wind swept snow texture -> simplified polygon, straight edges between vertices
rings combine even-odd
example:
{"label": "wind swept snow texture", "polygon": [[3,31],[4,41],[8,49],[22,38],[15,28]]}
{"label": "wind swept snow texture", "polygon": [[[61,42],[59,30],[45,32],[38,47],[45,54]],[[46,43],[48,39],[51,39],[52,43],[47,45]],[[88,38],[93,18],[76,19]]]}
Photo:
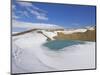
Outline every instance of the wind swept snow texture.
{"label": "wind swept snow texture", "polygon": [[[27,33],[22,35],[17,36],[13,36],[12,41],[12,71],[14,73],[21,73],[38,72],[53,71],[66,70],[83,69],[95,68],[95,42],[85,42],[85,44],[72,45],[72,46],[65,47],[60,51],[57,52],[57,51],[50,50],[50,49],[42,45],[47,42],[47,38],[41,34],[34,31],[34,32]],[[48,34],[50,37],[49,33]]]}

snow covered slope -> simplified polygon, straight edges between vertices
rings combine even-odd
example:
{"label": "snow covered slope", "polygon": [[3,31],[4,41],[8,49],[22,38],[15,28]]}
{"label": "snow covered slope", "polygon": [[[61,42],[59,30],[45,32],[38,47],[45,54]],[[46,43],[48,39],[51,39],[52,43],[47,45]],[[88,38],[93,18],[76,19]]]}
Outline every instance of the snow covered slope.
{"label": "snow covered slope", "polygon": [[83,32],[82,33],[87,31],[87,29],[75,29],[73,30],[68,30],[62,31],[58,31],[56,32],[61,32],[65,34],[70,34],[79,32]]}
{"label": "snow covered slope", "polygon": [[95,29],[94,25],[93,27],[88,26],[90,27],[82,28],[73,29],[72,31],[72,29],[61,31],[56,31],[59,32],[63,32],[65,34],[70,34],[79,32],[83,33],[87,31],[88,30],[95,30]]}
{"label": "snow covered slope", "polygon": [[[43,44],[47,42],[47,38],[41,34],[36,32],[36,31],[28,33],[21,35],[17,36],[13,36],[12,41],[12,46],[13,44],[12,51],[12,72],[15,73],[22,73],[33,72],[37,72],[52,71],[65,70],[80,69],[95,68],[95,42],[85,42],[85,44],[83,44],[75,45],[63,48],[60,52],[54,51],[51,50],[46,47],[43,46]],[[47,34],[52,37],[52,33],[48,33],[44,32]]]}

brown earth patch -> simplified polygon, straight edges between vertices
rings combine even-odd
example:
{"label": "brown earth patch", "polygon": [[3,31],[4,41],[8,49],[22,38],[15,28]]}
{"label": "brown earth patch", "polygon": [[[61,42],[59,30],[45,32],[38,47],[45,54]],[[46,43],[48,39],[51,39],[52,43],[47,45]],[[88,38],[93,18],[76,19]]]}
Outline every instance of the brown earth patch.
{"label": "brown earth patch", "polygon": [[62,39],[73,40],[77,40],[90,41],[96,41],[96,30],[88,30],[85,32],[80,32],[69,34],[65,34],[62,32],[57,32],[58,35],[52,38],[58,39]]}

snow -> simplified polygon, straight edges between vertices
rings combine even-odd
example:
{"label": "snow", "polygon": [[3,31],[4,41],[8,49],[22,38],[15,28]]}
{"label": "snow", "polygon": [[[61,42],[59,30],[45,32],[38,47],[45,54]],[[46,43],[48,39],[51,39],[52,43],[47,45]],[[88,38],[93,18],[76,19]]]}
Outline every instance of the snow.
{"label": "snow", "polygon": [[[65,70],[80,69],[84,69],[95,68],[95,42],[87,42],[84,44],[75,45],[63,48],[61,51],[56,52],[51,50],[46,47],[43,46],[43,44],[47,42],[47,38],[43,35],[34,31],[35,32],[31,32],[23,35],[17,36],[15,36],[12,38],[13,40],[12,46],[13,44],[12,51],[12,72],[15,73],[19,73],[36,72],[52,71]],[[56,35],[56,33],[54,32],[49,32],[43,31],[45,34],[51,37]]]}
{"label": "snow", "polygon": [[94,27],[90,27],[92,28],[89,28],[89,30],[94,30]]}
{"label": "snow", "polygon": [[71,30],[59,31],[56,32],[63,32],[65,34],[70,34],[79,32],[83,32],[82,33],[87,31],[87,29],[73,29],[75,30]]}
{"label": "snow", "polygon": [[95,30],[95,26],[87,26],[86,28],[89,30]]}
{"label": "snow", "polygon": [[44,34],[49,37],[53,40],[55,39],[52,37],[57,36],[57,33],[53,32],[49,32],[49,31],[42,30],[43,34]]}
{"label": "snow", "polygon": [[88,30],[86,29],[78,29],[74,30],[74,32],[86,32]]}

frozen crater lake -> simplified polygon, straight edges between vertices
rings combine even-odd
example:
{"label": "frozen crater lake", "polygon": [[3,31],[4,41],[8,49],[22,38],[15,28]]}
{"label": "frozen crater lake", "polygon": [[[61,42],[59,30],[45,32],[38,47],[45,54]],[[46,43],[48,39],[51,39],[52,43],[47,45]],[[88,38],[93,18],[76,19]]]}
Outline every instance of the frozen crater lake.
{"label": "frozen crater lake", "polygon": [[51,40],[53,41],[49,41],[44,44],[44,46],[45,46],[51,49],[52,50],[60,50],[64,48],[64,47],[68,47],[74,45],[85,44],[85,42],[84,41],[80,41],[70,40]]}

